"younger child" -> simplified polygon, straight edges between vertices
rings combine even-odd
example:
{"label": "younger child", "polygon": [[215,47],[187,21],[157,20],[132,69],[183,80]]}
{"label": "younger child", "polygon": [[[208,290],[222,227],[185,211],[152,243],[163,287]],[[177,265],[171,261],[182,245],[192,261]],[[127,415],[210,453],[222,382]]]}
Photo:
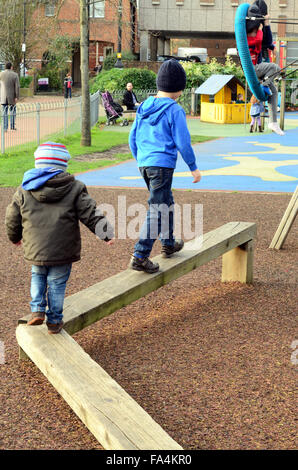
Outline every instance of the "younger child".
{"label": "younger child", "polygon": [[149,258],[155,240],[160,236],[162,247],[162,257],[169,257],[183,248],[184,242],[180,240],[175,240],[173,233],[173,213],[174,201],[171,189],[173,175],[177,158],[177,150],[181,153],[182,157],[188,166],[194,178],[193,183],[200,182],[201,175],[197,168],[195,155],[191,145],[190,135],[187,127],[185,113],[182,107],[176,103],[176,99],[181,95],[186,85],[186,74],[180,63],[173,58],[162,63],[157,76],[157,86],[158,92],[155,97],[151,96],[140,105],[137,111],[136,117],[129,136],[129,142],[132,153],[137,161],[139,169],[144,179],[150,194],[148,202],[149,206],[146,220],[141,230],[140,238],[134,248],[134,253],[130,265],[132,269],[149,273],[156,273],[159,269],[158,263],[153,263]]}
{"label": "younger child", "polygon": [[5,219],[7,234],[11,242],[19,246],[23,240],[25,260],[32,264],[31,293],[31,308],[32,316],[27,325],[41,325],[47,315],[47,325],[49,334],[55,334],[60,332],[63,326],[63,306],[66,286],[72,267],[72,263],[80,260],[81,244],[79,221],[86,225],[91,231],[110,245],[113,241],[113,230],[105,218],[96,207],[96,203],[89,195],[85,185],[67,172],[67,167],[70,156],[65,146],[57,143],[48,142],[39,146],[35,152],[35,168],[28,171],[24,174],[23,182],[14,195],[11,204],[7,207]]}
{"label": "younger child", "polygon": [[264,112],[264,107],[262,103],[253,95],[252,94],[251,101],[250,99],[251,105],[250,114],[252,118],[250,126],[250,133],[254,132],[253,131],[253,128],[255,124],[256,119],[257,119],[259,132],[262,132],[260,113]]}

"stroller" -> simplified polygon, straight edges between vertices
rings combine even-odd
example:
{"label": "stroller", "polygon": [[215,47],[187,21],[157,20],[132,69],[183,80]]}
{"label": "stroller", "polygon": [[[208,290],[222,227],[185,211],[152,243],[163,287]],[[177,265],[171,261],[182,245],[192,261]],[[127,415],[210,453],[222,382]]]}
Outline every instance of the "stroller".
{"label": "stroller", "polygon": [[[107,126],[115,124],[117,119],[122,117],[123,113],[123,109],[121,105],[113,101],[111,94],[107,91],[103,93],[101,93],[102,101],[106,113],[107,119],[106,126],[107,124]],[[120,122],[120,126],[128,126],[129,124],[128,119],[124,119]]]}

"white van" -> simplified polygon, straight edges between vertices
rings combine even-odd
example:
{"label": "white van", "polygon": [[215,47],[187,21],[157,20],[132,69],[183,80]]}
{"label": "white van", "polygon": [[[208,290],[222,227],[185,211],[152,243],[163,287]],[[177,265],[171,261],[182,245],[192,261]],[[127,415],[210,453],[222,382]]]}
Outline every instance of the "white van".
{"label": "white van", "polygon": [[206,48],[186,47],[179,47],[178,50],[177,55],[179,58],[183,58],[194,59],[194,60],[198,59],[198,61],[202,63],[206,63],[207,61],[208,55],[207,50]]}
{"label": "white van", "polygon": [[237,48],[228,48],[226,54],[228,56],[238,56],[238,52]]}

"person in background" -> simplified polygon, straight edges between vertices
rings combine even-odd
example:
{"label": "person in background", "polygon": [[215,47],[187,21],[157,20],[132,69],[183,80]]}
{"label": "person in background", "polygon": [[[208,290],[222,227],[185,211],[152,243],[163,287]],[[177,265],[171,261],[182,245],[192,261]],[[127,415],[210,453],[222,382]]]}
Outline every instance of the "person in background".
{"label": "person in background", "polygon": [[[262,52],[262,61],[265,62],[274,62],[273,58],[274,56],[275,51],[275,47],[273,43],[273,38],[271,28],[269,24],[267,22],[266,27],[263,27],[263,31]],[[263,0],[257,0],[253,3],[260,9],[260,13],[264,18],[264,19],[268,17],[268,8],[266,2]],[[263,26],[265,26],[264,20],[263,22]]]}
{"label": "person in background", "polygon": [[255,123],[256,119],[257,120],[259,133],[262,133],[261,119],[260,115],[264,112],[264,107],[262,103],[253,95],[252,96],[250,102],[251,102],[251,106],[250,113],[252,120],[251,119],[250,130],[250,134],[251,132],[252,134]]}
{"label": "person in background", "polygon": [[65,99],[72,98],[72,89],[73,81],[70,73],[67,73],[67,74],[64,80],[64,95]]}
{"label": "person in background", "polygon": [[278,73],[280,72],[280,68],[277,64],[269,62],[263,62],[262,56],[263,34],[263,29],[265,30],[269,25],[269,16],[265,15],[263,23],[260,17],[261,12],[257,4],[253,4],[248,10],[248,15],[257,19],[250,19],[246,21],[247,40],[252,62],[255,68],[256,74],[259,79],[263,81],[262,85],[267,87],[270,94],[268,97],[268,101],[269,121],[268,128],[282,137],[285,133],[280,128],[277,122],[278,93],[274,83],[274,78],[277,78]]}
{"label": "person in background", "polygon": [[139,103],[137,98],[135,94],[132,90],[133,90],[133,86],[132,83],[128,82],[126,86],[126,90],[123,96],[123,106],[124,104],[127,108],[127,110],[133,110],[133,111],[137,110],[140,103]]}
{"label": "person in background", "polygon": [[243,94],[241,93],[240,92],[237,96],[236,104],[244,104],[245,102],[243,98]]}
{"label": "person in background", "polygon": [[16,116],[16,104],[19,97],[20,85],[19,81],[18,74],[13,71],[11,62],[7,62],[5,67],[5,71],[1,72],[0,76],[1,94],[1,102],[3,110],[3,117],[4,131],[6,132],[8,129],[8,113],[10,116],[10,130],[16,130],[15,124]]}

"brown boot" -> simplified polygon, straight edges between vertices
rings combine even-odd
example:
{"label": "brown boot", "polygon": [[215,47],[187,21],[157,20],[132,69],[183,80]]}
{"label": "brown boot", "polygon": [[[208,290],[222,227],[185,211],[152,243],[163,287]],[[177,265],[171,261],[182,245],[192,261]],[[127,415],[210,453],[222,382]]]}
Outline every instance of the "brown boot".
{"label": "brown boot", "polygon": [[250,129],[250,133],[253,133],[253,126],[251,124]]}
{"label": "brown boot", "polygon": [[61,322],[56,324],[52,324],[48,322],[46,322],[48,329],[48,333],[51,334],[57,334],[62,330],[64,323],[62,320]]}
{"label": "brown boot", "polygon": [[264,132],[263,131],[261,126],[258,127],[260,133]]}
{"label": "brown boot", "polygon": [[28,322],[27,325],[33,326],[37,325],[41,325],[44,321],[45,317],[45,312],[33,312],[31,318]]}

